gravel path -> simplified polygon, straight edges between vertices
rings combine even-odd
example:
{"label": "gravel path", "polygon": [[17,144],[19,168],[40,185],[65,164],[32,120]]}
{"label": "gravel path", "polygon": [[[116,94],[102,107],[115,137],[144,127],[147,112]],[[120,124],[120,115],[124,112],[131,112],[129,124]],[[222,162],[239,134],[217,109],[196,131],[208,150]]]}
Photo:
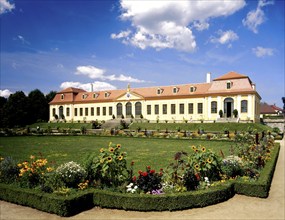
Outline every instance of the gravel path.
{"label": "gravel path", "polygon": [[79,220],[88,219],[98,219],[102,220],[107,219],[144,219],[148,220],[153,219],[162,219],[166,220],[171,219],[237,219],[263,219],[270,220],[285,219],[284,202],[285,198],[284,193],[285,189],[284,178],[284,156],[285,138],[281,141],[281,147],[278,161],[272,183],[269,197],[265,199],[259,198],[236,195],[228,201],[214,205],[202,208],[198,208],[181,211],[175,211],[171,212],[167,211],[161,212],[140,212],[108,209],[104,209],[96,207],[92,209],[71,217],[67,218],[47,213],[30,208],[2,201],[0,201],[0,220],[29,219],[39,220],[44,219],[53,220],[62,219]]}

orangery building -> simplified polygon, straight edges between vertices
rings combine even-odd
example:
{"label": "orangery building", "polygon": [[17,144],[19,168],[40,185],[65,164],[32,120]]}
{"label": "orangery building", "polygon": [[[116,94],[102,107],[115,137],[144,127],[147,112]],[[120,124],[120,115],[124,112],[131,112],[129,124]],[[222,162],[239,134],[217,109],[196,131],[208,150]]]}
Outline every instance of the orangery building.
{"label": "orangery building", "polygon": [[141,88],[131,88],[129,84],[126,89],[99,91],[94,91],[88,92],[78,88],[67,88],[57,93],[53,100],[49,103],[50,107],[50,121],[60,120],[73,121],[89,121],[102,120],[106,121],[115,118],[143,118],[152,121],[186,121],[218,121],[229,120],[258,122],[260,118],[260,102],[261,98],[256,89],[255,85],[248,76],[234,72],[230,72],[212,80],[211,79],[211,74],[207,72],[206,83],[193,83],[178,85],[149,87]]}

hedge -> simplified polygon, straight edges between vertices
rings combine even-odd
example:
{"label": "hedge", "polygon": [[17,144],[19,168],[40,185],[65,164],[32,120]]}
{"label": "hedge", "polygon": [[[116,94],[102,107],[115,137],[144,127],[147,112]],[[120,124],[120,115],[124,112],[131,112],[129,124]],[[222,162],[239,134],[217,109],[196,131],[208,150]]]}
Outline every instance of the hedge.
{"label": "hedge", "polygon": [[55,194],[50,194],[37,191],[31,189],[23,188],[16,188],[15,186],[4,184],[0,184],[0,199],[25,206],[28,206],[43,211],[56,214],[60,216],[65,216],[65,217],[74,215],[86,210],[94,207],[93,202],[93,194],[90,190],[78,193],[67,197],[54,195]]}
{"label": "hedge", "polygon": [[280,145],[276,145],[271,155],[271,160],[267,162],[260,175],[259,179],[255,182],[233,181],[207,189],[182,193],[156,195],[142,194],[130,194],[107,191],[107,190],[90,189],[76,193],[66,197],[41,192],[33,189],[19,188],[14,185],[11,185],[0,183],[0,199],[10,202],[34,208],[43,211],[56,214],[62,216],[71,216],[96,206],[128,210],[146,211],[179,210],[199,207],[203,207],[225,201],[233,197],[235,193],[244,195],[264,198],[268,197],[270,188],[280,149]]}
{"label": "hedge", "polygon": [[279,154],[280,149],[280,145],[276,144],[271,154],[271,160],[267,162],[264,168],[263,168],[257,181],[252,182],[236,181],[234,185],[235,191],[237,194],[241,194],[249,196],[264,198],[267,198],[269,194],[271,184],[275,169]]}

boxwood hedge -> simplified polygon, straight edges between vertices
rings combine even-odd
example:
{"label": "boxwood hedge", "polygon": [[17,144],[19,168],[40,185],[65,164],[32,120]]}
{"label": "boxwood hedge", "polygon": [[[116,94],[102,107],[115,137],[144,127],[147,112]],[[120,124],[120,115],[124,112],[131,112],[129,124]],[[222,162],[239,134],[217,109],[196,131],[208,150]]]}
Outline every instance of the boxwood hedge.
{"label": "boxwood hedge", "polygon": [[47,212],[56,214],[62,216],[71,216],[96,206],[119,209],[143,211],[149,211],[153,210],[157,211],[168,210],[177,210],[208,206],[214,204],[227,200],[232,197],[235,193],[264,198],[268,196],[272,179],[277,161],[280,148],[280,145],[276,145],[271,155],[271,159],[264,167],[258,180],[254,182],[233,181],[204,190],[181,193],[156,195],[140,194],[129,194],[99,190],[90,189],[73,194],[67,197],[44,193],[36,190],[21,188],[11,185],[0,183],[0,199],[10,202],[38,209]]}

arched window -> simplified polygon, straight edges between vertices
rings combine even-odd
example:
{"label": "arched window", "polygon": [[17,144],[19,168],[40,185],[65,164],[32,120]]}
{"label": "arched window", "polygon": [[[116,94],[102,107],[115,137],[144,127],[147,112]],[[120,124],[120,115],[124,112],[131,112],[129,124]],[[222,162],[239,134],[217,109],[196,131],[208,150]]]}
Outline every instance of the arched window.
{"label": "arched window", "polygon": [[211,113],[217,113],[217,101],[212,101],[211,104]]}
{"label": "arched window", "polygon": [[60,119],[64,119],[63,108],[63,106],[60,106],[59,109],[59,117]]}
{"label": "arched window", "polygon": [[122,105],[123,104],[119,103],[117,105],[117,117],[123,116],[122,115]]}
{"label": "arched window", "polygon": [[247,105],[248,107],[248,101],[246,100],[242,100],[241,103],[241,113],[246,113],[247,111],[247,107],[248,109]]}
{"label": "arched window", "polygon": [[70,108],[68,106],[66,109],[66,115],[67,117],[70,116]]}
{"label": "arched window", "polygon": [[130,117],[132,114],[132,105],[129,101],[126,105],[126,117]]}
{"label": "arched window", "polygon": [[56,114],[56,108],[53,108],[52,111],[52,115],[55,116]]}
{"label": "arched window", "polygon": [[142,107],[141,102],[136,102],[135,105],[135,116],[140,116],[142,112]]}

